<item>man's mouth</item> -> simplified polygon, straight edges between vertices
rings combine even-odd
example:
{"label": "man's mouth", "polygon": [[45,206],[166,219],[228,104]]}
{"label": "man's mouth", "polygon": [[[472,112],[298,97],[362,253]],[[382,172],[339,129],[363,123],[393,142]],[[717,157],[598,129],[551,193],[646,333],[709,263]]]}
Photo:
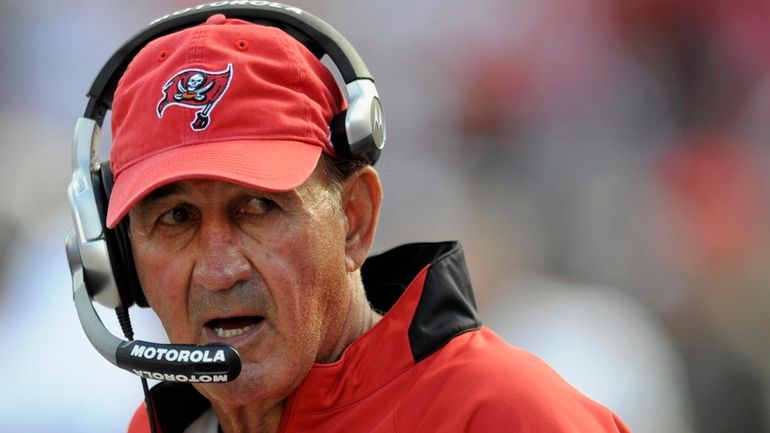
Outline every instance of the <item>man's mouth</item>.
{"label": "man's mouth", "polygon": [[210,321],[205,325],[212,330],[216,336],[223,338],[235,337],[246,332],[263,321],[265,317],[259,316],[244,316],[242,317],[236,317],[216,319]]}

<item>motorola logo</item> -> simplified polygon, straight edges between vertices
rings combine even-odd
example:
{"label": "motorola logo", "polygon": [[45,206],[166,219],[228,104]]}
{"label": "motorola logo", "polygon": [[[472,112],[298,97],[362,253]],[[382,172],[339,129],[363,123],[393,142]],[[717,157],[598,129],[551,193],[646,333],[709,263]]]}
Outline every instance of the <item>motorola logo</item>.
{"label": "motorola logo", "polygon": [[371,111],[372,135],[378,149],[382,149],[384,147],[385,137],[385,127],[382,107],[379,98],[372,98]]}

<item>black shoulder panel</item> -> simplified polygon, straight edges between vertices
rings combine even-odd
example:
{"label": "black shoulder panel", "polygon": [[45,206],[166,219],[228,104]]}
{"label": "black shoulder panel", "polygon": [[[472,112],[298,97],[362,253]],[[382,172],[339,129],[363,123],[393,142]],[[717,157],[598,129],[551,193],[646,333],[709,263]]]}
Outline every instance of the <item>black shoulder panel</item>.
{"label": "black shoulder panel", "polygon": [[415,276],[426,266],[430,266],[419,303],[408,332],[413,356],[416,363],[425,358],[448,342],[455,336],[481,326],[461,245],[457,242],[444,242],[442,243],[424,243],[403,245],[387,252],[367,259],[362,269],[362,276],[368,299],[374,308],[384,312],[389,310],[398,299]]}
{"label": "black shoulder panel", "polygon": [[462,248],[457,242],[453,248],[435,261],[429,269],[421,297],[408,333],[415,362],[419,362],[437,350],[456,336],[470,330],[477,329],[482,325],[476,306]]}

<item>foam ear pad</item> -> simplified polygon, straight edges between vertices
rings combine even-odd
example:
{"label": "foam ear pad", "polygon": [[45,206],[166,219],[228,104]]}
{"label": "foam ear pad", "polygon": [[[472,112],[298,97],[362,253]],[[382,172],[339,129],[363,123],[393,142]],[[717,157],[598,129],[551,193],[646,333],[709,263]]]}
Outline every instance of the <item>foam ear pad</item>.
{"label": "foam ear pad", "polygon": [[96,192],[97,202],[101,202],[98,206],[102,223],[105,228],[105,237],[110,255],[110,261],[122,304],[127,308],[134,303],[142,307],[149,307],[140,284],[134,263],[128,228],[128,217],[124,218],[116,228],[107,230],[105,222],[108,202],[113,185],[113,178],[108,161],[101,163],[100,178],[93,181],[96,189],[98,184],[103,190]]}

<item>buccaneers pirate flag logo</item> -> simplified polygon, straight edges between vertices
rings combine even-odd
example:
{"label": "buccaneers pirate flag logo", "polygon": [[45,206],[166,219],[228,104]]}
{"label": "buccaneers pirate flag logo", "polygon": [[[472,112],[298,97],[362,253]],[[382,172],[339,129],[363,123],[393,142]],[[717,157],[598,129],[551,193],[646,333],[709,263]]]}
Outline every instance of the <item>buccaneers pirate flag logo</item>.
{"label": "buccaneers pirate flag logo", "polygon": [[195,114],[194,120],[189,124],[194,131],[200,131],[206,129],[210,122],[210,113],[228,89],[232,75],[232,64],[228,64],[224,70],[215,72],[192,68],[183,70],[177,73],[165,83],[162,90],[163,96],[157,106],[157,112],[158,118],[162,118],[163,114],[168,107],[175,105],[195,109],[200,108]]}

